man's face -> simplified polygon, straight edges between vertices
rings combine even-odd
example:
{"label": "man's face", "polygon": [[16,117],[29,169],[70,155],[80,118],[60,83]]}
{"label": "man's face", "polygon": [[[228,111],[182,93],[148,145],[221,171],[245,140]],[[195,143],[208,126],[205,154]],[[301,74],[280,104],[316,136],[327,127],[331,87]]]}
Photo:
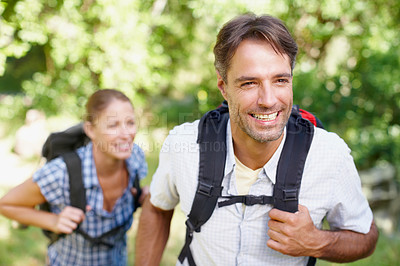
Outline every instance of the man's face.
{"label": "man's face", "polygon": [[218,86],[223,96],[228,101],[231,122],[232,134],[235,140],[245,140],[249,138],[261,143],[273,141],[280,139],[291,112],[293,98],[292,87],[292,80],[290,60],[287,55],[282,55],[274,51],[271,45],[265,41],[249,40],[244,40],[238,47],[231,61],[230,67],[227,73],[227,82],[224,82],[218,73]]}

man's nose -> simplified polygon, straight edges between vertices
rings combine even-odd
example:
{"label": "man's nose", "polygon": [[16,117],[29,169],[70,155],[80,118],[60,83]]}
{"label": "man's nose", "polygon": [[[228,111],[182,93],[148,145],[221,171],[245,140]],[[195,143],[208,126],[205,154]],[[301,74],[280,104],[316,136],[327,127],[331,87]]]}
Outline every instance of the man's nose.
{"label": "man's nose", "polygon": [[267,108],[272,106],[275,105],[276,101],[276,97],[275,93],[273,86],[267,82],[265,82],[259,87],[258,96],[258,105],[263,107],[267,107]]}

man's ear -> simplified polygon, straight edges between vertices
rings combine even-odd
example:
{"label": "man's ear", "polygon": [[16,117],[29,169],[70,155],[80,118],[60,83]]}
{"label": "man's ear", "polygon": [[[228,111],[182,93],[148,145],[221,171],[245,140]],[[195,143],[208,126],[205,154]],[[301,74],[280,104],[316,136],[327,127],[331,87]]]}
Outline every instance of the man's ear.
{"label": "man's ear", "polygon": [[218,71],[219,70],[216,70],[217,78],[217,85],[221,93],[225,100],[227,100],[226,95],[226,84]]}

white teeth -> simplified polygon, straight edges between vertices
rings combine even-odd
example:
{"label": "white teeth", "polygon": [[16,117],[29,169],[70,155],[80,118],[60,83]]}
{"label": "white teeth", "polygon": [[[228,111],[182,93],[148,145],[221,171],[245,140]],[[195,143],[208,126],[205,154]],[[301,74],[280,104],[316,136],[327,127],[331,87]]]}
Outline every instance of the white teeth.
{"label": "white teeth", "polygon": [[129,144],[119,144],[118,146],[121,148],[125,148],[125,149],[129,147]]}
{"label": "white teeth", "polygon": [[259,120],[268,121],[274,120],[277,117],[278,113],[277,111],[276,113],[268,114],[270,115],[265,115],[253,114],[252,116],[257,119]]}

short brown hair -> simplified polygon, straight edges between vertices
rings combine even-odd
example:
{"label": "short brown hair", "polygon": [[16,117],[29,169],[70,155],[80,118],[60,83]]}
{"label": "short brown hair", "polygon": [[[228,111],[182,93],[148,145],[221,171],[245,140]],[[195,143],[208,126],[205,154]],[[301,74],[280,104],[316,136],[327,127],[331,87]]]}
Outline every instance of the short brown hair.
{"label": "short brown hair", "polygon": [[83,120],[93,123],[97,118],[102,111],[107,108],[108,105],[115,99],[122,101],[125,101],[131,103],[130,99],[124,94],[121,92],[117,90],[113,89],[102,89],[95,92],[90,96],[86,105],[86,114]]}
{"label": "short brown hair", "polygon": [[215,67],[225,82],[227,81],[227,72],[230,66],[231,60],[238,47],[243,40],[248,39],[261,40],[269,42],[275,51],[289,56],[291,65],[292,73],[294,68],[298,47],[288,30],[282,21],[274,17],[266,15],[258,16],[252,13],[246,13],[246,14],[238,16],[226,23],[219,32],[216,43],[214,47],[215,62],[214,63]]}

